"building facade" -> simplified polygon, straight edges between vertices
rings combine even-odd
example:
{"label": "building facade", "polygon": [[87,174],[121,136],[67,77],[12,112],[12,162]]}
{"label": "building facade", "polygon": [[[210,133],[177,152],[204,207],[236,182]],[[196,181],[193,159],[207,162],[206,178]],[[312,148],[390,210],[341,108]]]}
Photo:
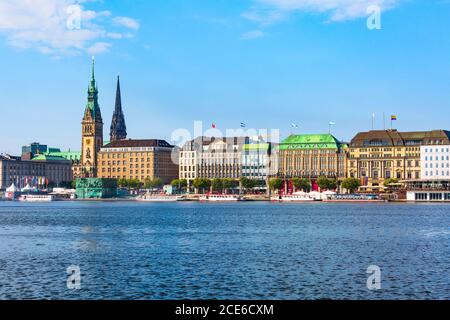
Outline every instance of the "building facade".
{"label": "building facade", "polygon": [[55,157],[42,155],[34,158],[33,160],[25,160],[20,157],[16,157],[5,155],[0,155],[0,190],[4,190],[14,183],[17,187],[22,188],[28,184],[33,187],[37,187],[41,189],[50,186],[58,186],[70,184],[73,178],[72,175],[71,162],[59,157]]}
{"label": "building facade", "polygon": [[278,149],[276,145],[270,142],[266,142],[260,138],[255,139],[247,139],[242,149],[242,176],[254,180],[266,183],[270,177],[276,176],[278,172]]}
{"label": "building facade", "polygon": [[399,132],[396,130],[375,130],[373,131],[358,133],[352,140],[350,146],[350,153],[347,168],[347,176],[359,179],[364,189],[371,191],[378,191],[384,188],[383,184],[386,179],[396,178],[400,181],[405,180],[421,179],[421,146],[441,147],[450,144],[450,135],[448,131],[441,130],[418,132]]}
{"label": "building facade", "polygon": [[421,165],[421,174],[420,178],[423,180],[450,180],[450,145],[446,145],[436,146],[427,145],[420,147]]}
{"label": "building facade", "polygon": [[88,90],[88,101],[86,106],[82,123],[82,140],[81,163],[81,176],[86,178],[91,177],[96,177],[98,170],[97,166],[98,162],[97,155],[103,145],[103,122],[98,101],[98,89],[96,84],[94,68],[95,63],[93,59],[92,64],[92,72],[91,79]]}
{"label": "building facade", "polygon": [[342,143],[331,134],[309,134],[305,135],[291,135],[279,145],[279,176],[284,179],[288,180],[294,178],[306,178],[313,182],[319,177],[323,176],[334,179],[341,179],[345,178],[346,168],[347,145]]}
{"label": "building facade", "polygon": [[103,146],[98,154],[98,177],[103,178],[128,179],[136,179],[143,182],[147,179],[153,179],[158,178],[162,179],[164,183],[169,183],[173,180],[178,178],[177,150],[171,145],[163,140],[151,140],[118,140]]}
{"label": "building facade", "polygon": [[239,179],[242,175],[242,152],[247,138],[243,137],[199,137],[186,143],[180,151],[179,168],[180,174],[180,178],[188,180],[188,186],[192,185],[192,181],[197,178],[208,178],[206,179],[222,178]]}

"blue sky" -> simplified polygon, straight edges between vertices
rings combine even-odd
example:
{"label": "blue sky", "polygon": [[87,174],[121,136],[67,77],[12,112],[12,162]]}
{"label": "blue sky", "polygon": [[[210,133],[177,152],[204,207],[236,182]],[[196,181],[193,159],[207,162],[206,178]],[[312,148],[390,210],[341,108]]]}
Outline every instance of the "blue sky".
{"label": "blue sky", "polygon": [[[36,141],[65,149],[80,150],[81,121],[86,101],[92,53],[96,55],[96,76],[99,87],[99,100],[105,124],[105,136],[109,135],[109,128],[114,104],[116,74],[121,74],[122,98],[130,138],[170,138],[174,129],[181,128],[192,130],[194,120],[203,120],[206,127],[214,123],[221,129],[238,127],[241,121],[253,128],[279,128],[283,137],[290,133],[292,121],[301,125],[296,133],[324,133],[328,131],[328,121],[336,122],[333,132],[338,138],[348,141],[359,131],[371,129],[371,113],[376,112],[375,126],[382,129],[382,113],[398,115],[398,130],[450,129],[450,2],[440,0],[245,0],[171,0],[157,1],[133,0],[81,1],[81,30],[67,31],[67,7],[76,3],[71,0],[2,0],[0,7],[1,113],[0,152],[19,153],[21,145]],[[382,30],[368,30],[366,6],[374,3],[381,6]]]}

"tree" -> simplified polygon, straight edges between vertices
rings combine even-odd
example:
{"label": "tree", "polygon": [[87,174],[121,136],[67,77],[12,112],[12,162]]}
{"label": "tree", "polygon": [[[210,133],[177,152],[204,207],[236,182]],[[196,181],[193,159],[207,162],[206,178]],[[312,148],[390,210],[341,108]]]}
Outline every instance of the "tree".
{"label": "tree", "polygon": [[193,182],[194,189],[195,188],[200,190],[204,193],[206,189],[210,188],[211,184],[211,180],[204,178],[196,178]]}
{"label": "tree", "polygon": [[126,179],[122,178],[118,180],[118,187],[123,188],[128,188],[129,186],[129,181]]}
{"label": "tree", "polygon": [[278,191],[282,189],[283,185],[283,180],[279,178],[274,178],[269,181],[269,188],[273,191]]}
{"label": "tree", "polygon": [[230,178],[226,178],[222,180],[223,188],[225,193],[229,190],[237,187],[238,186],[238,182],[235,180]]}
{"label": "tree", "polygon": [[296,190],[302,190],[306,192],[309,192],[311,189],[311,184],[309,180],[308,179],[294,178],[292,179],[292,183]]}
{"label": "tree", "polygon": [[142,185],[142,183],[137,179],[130,179],[132,180],[128,180],[128,187],[131,189],[140,189]]}
{"label": "tree", "polygon": [[218,178],[216,178],[212,180],[211,184],[213,191],[222,191],[223,189],[223,180]]}
{"label": "tree", "polygon": [[172,187],[177,189],[181,191],[186,189],[188,184],[186,179],[173,179],[171,183]]}
{"label": "tree", "polygon": [[245,191],[250,190],[256,187],[256,182],[255,180],[244,177],[241,177],[240,180],[240,184]]}
{"label": "tree", "polygon": [[337,181],[334,179],[329,179],[326,177],[325,177],[322,176],[317,179],[317,183],[321,190],[324,189],[332,190],[330,189],[336,189],[337,185]]}
{"label": "tree", "polygon": [[386,179],[384,182],[384,186],[387,187],[389,187],[390,184],[394,184],[398,183],[398,179],[394,178],[388,178],[390,179]]}
{"label": "tree", "polygon": [[360,187],[360,183],[358,179],[354,178],[348,178],[344,180],[343,179],[341,186],[346,189],[350,191],[350,193],[352,193]]}

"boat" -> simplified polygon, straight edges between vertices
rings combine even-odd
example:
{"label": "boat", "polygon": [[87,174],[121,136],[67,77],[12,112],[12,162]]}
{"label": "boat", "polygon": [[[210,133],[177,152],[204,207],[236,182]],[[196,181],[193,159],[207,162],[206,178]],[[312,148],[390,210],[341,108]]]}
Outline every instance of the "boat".
{"label": "boat", "polygon": [[239,196],[235,195],[204,195],[199,198],[200,201],[219,202],[231,202],[240,201],[244,200]]}
{"label": "boat", "polygon": [[19,201],[24,202],[50,202],[54,201],[54,196],[50,195],[32,195],[29,194],[25,195],[21,195],[18,199]]}
{"label": "boat", "polygon": [[143,202],[173,202],[179,201],[183,200],[181,196],[169,195],[167,195],[147,194],[144,195],[136,197],[136,201]]}
{"label": "boat", "polygon": [[320,201],[312,197],[307,194],[294,194],[292,195],[283,195],[272,197],[271,196],[271,201],[276,202],[309,202]]}
{"label": "boat", "polygon": [[368,194],[337,194],[333,195],[329,195],[326,199],[322,200],[325,202],[385,202],[385,200],[380,198],[378,195]]}

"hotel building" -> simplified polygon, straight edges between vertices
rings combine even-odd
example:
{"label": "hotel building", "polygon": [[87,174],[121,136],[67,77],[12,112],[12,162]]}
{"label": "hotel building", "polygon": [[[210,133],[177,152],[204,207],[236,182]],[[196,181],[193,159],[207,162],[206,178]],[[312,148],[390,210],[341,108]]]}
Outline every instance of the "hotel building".
{"label": "hotel building", "polygon": [[322,176],[335,179],[341,179],[345,178],[347,145],[342,143],[331,134],[306,134],[304,135],[291,135],[279,144],[279,176],[284,179],[288,180],[294,178],[305,178],[310,179],[314,188],[314,183],[317,178]]}
{"label": "hotel building", "polygon": [[421,151],[421,146],[442,147],[450,144],[450,133],[446,131],[441,130],[418,132],[399,132],[396,130],[376,130],[372,131],[358,133],[351,141],[349,150],[350,154],[347,167],[347,173],[348,177],[353,177],[361,180],[362,190],[373,191],[377,191],[385,189],[383,185],[385,180],[391,178],[395,178],[399,180],[416,180],[422,178]]}
{"label": "hotel building", "polygon": [[45,188],[50,185],[59,186],[62,184],[69,184],[72,180],[71,162],[63,158],[43,155],[40,155],[32,159],[24,159],[20,157],[16,157],[7,155],[0,155],[0,190],[4,190],[14,183],[17,187],[22,188],[29,184],[33,187]]}
{"label": "hotel building", "polygon": [[105,178],[128,179],[136,179],[143,182],[147,179],[161,178],[166,184],[179,177],[178,176],[177,151],[175,147],[163,140],[117,140],[109,143],[101,148],[98,154],[98,178]]}

